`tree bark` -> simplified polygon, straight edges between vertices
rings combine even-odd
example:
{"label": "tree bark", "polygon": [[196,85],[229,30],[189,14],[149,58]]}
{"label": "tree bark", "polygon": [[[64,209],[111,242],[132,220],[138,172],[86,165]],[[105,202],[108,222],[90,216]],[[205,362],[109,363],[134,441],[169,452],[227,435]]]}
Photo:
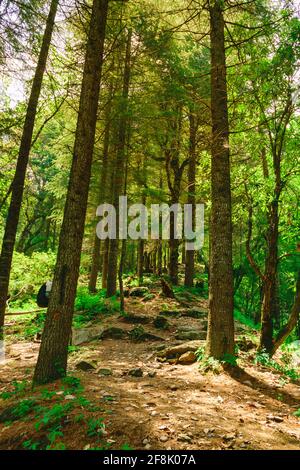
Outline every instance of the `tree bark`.
{"label": "tree bark", "polygon": [[268,352],[271,353],[273,346],[273,321],[276,316],[276,305],[275,298],[276,300],[277,280],[278,250],[278,235],[279,237],[278,228],[279,223],[278,206],[278,199],[275,195],[275,199],[271,204],[269,208],[268,221],[267,246],[267,254],[265,263],[264,280],[263,290],[264,292],[263,301],[261,311],[261,331],[259,348]]}
{"label": "tree bark", "polygon": [[[102,168],[100,180],[100,184],[98,201],[98,205],[103,204],[105,201],[107,191],[108,169],[108,165],[109,143],[110,139],[111,99],[110,95],[108,107],[106,113],[106,117],[105,121],[106,123],[104,139],[103,151]],[[96,291],[97,280],[100,268],[101,252],[101,241],[95,232],[94,240],[91,269],[89,281],[89,291],[94,294]]]}
{"label": "tree bark", "polygon": [[31,91],[28,103],[19,151],[15,173],[11,189],[11,199],[7,216],[3,239],[0,260],[0,336],[2,336],[3,331],[6,303],[8,292],[13,255],[24,189],[24,184],[29,157],[38,103],[39,99],[51,41],[55,20],[59,0],[52,0],[47,20],[39,56],[38,62],[33,80]]}
{"label": "tree bark", "polygon": [[[189,155],[188,178],[188,202],[192,207],[192,229],[195,230],[195,206],[196,200],[195,193],[196,187],[195,183],[196,177],[196,123],[195,116],[191,113],[189,114],[190,130]],[[195,250],[187,250],[185,253],[185,287],[193,287],[193,282],[195,271]]]}
{"label": "tree bark", "polygon": [[209,307],[208,330],[206,354],[220,360],[225,354],[234,354],[233,290],[232,243],[231,198],[230,167],[229,136],[228,110],[226,68],[226,62],[224,42],[224,21],[221,0],[209,2],[211,35],[211,101],[212,135],[211,186],[211,198],[212,202],[210,231],[211,239],[210,274]]}
{"label": "tree bark", "polygon": [[110,297],[116,294],[117,284],[117,274],[119,243],[118,244],[119,233],[119,198],[123,190],[125,163],[125,157],[126,139],[128,119],[128,102],[130,79],[131,55],[131,40],[132,34],[129,30],[127,41],[124,72],[122,97],[120,111],[119,129],[115,164],[116,168],[114,182],[114,205],[116,212],[116,218],[117,222],[116,227],[116,239],[111,239],[109,243],[109,258],[107,276],[107,297]]}
{"label": "tree bark", "polygon": [[297,275],[296,290],[294,302],[290,316],[289,320],[279,332],[273,343],[271,351],[271,355],[274,355],[277,350],[283,343],[291,333],[296,326],[299,320],[300,308],[300,270]]}
{"label": "tree bark", "polygon": [[52,289],[37,363],[34,374],[33,383],[38,384],[46,383],[66,375],[68,347],[71,333],[74,303],[79,273],[80,261],[91,171],[101,76],[108,5],[108,0],[94,0],[93,3],[85,59],[79,109],[70,177],[64,212]]}

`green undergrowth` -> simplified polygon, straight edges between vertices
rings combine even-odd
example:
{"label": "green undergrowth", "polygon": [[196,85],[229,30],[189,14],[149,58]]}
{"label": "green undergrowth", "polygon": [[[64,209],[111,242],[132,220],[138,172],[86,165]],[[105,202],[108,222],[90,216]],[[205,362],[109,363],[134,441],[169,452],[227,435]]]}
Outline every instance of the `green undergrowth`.
{"label": "green undergrowth", "polygon": [[89,293],[87,289],[83,287],[78,289],[75,304],[74,322],[74,326],[77,327],[81,326],[81,325],[94,320],[99,314],[111,315],[120,309],[120,304],[116,296],[106,298],[106,290],[104,289],[100,290],[98,293],[94,294]]}
{"label": "green undergrowth", "polygon": [[[90,322],[95,320],[101,315],[109,316],[119,311],[120,305],[116,296],[109,298],[109,299],[105,297],[106,293],[104,289],[95,294],[90,294],[86,288],[80,287],[78,290],[75,303],[75,308],[73,320],[73,326],[77,328],[81,327]],[[42,333],[44,323],[46,315],[46,309],[33,315],[27,315],[15,317],[16,321],[13,327],[13,333],[10,335],[20,339],[32,340],[38,335]]]}
{"label": "green undergrowth", "polygon": [[237,309],[234,309],[234,316],[235,320],[244,325],[254,330],[258,330],[260,329],[260,325],[255,323],[253,319],[247,316]]}
{"label": "green undergrowth", "polygon": [[212,357],[206,355],[204,345],[197,350],[195,354],[197,358],[199,365],[199,369],[201,373],[205,373],[210,372],[217,374],[222,373],[224,366],[228,365],[233,366],[238,366],[238,356],[231,354],[226,354],[223,358],[219,360]]}
{"label": "green undergrowth", "polygon": [[12,383],[10,390],[5,391],[0,394],[1,399],[9,402],[0,415],[0,422],[10,429],[18,423],[23,423],[27,426],[23,437],[18,444],[18,448],[29,450],[67,450],[67,433],[72,432],[71,428],[75,428],[85,442],[87,448],[108,449],[110,445],[106,439],[107,432],[105,425],[105,418],[111,411],[100,407],[86,398],[84,392],[84,388],[77,377],[67,376],[58,384],[45,388],[32,390],[29,382],[25,381]]}
{"label": "green undergrowth", "polygon": [[300,371],[293,367],[291,367],[290,362],[291,356],[286,353],[281,356],[280,362],[270,357],[269,354],[263,351],[261,353],[260,351],[256,353],[254,360],[254,364],[261,365],[268,368],[281,374],[285,377],[293,381],[300,381]]}

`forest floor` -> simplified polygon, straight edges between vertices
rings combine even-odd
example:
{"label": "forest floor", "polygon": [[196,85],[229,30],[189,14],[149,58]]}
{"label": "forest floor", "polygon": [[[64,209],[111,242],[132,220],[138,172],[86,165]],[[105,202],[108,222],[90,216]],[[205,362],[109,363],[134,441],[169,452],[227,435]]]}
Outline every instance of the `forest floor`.
{"label": "forest floor", "polygon": [[[175,360],[160,362],[159,352],[163,347],[186,342],[174,338],[179,329],[191,330],[199,325],[199,319],[168,315],[168,329],[156,329],[151,321],[164,309],[178,309],[186,306],[182,300],[167,300],[160,297],[157,290],[151,289],[155,297],[145,302],[138,298],[129,297],[126,301],[126,312],[149,317],[146,324],[134,331],[147,332],[161,338],[139,339],[134,337],[98,339],[74,348],[69,357],[69,378],[31,391],[30,383],[40,343],[8,339],[5,360],[1,367],[0,388],[2,395],[0,402],[0,449],[40,449],[44,448],[91,449],[105,448],[118,449],[248,449],[252,450],[263,449],[300,449],[300,421],[294,414],[300,405],[300,383],[289,379],[271,368],[254,363],[255,350],[240,353],[239,367],[228,367],[217,373],[200,373],[198,362],[184,365]],[[119,328],[126,332],[136,326],[117,314],[101,319],[101,326]],[[207,309],[207,300],[195,298],[188,301],[189,306]],[[247,329],[237,324],[239,337],[248,335]],[[8,322],[7,330],[16,328],[17,319]],[[255,332],[251,331],[249,335],[255,341]],[[86,365],[88,370],[78,370]]]}

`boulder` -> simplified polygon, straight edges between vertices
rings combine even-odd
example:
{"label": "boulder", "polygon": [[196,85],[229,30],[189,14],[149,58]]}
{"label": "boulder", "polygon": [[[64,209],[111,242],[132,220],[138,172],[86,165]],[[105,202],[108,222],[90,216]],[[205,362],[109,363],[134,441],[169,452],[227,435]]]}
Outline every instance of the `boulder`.
{"label": "boulder", "polygon": [[104,330],[103,325],[95,325],[95,326],[87,328],[80,328],[78,329],[72,328],[72,332],[71,345],[76,346],[93,340],[99,337],[103,331]]}
{"label": "boulder", "polygon": [[197,358],[196,357],[195,352],[191,351],[189,351],[183,354],[179,357],[178,362],[180,364],[186,365],[191,364],[195,362],[196,362]]}
{"label": "boulder", "polygon": [[99,337],[101,339],[123,339],[127,337],[127,331],[117,327],[110,327],[103,330]]}
{"label": "boulder", "polygon": [[181,316],[185,317],[198,318],[202,318],[207,316],[208,315],[208,311],[203,308],[187,308],[189,309],[184,309],[181,314]]}
{"label": "boulder", "polygon": [[202,331],[200,330],[183,328],[178,330],[175,336],[176,339],[183,340],[205,340],[207,335],[206,331]]}
{"label": "boulder", "polygon": [[119,319],[123,321],[124,323],[135,324],[145,324],[150,322],[151,320],[151,318],[145,315],[141,314],[137,315],[138,314],[125,314],[124,316],[120,316]]}
{"label": "boulder", "polygon": [[159,315],[165,316],[178,317],[179,317],[181,313],[180,314],[180,310],[176,309],[172,310],[163,310],[159,312]]}
{"label": "boulder", "polygon": [[129,370],[128,375],[134,377],[142,377],[143,375],[143,370],[140,368],[136,368]]}
{"label": "boulder", "polygon": [[84,371],[94,370],[95,368],[96,367],[92,364],[86,361],[81,361],[77,363],[75,367],[79,370]]}
{"label": "boulder", "polygon": [[155,328],[160,329],[167,329],[169,327],[169,323],[167,319],[163,316],[158,315],[153,321],[153,324]]}
{"label": "boulder", "polygon": [[146,287],[136,287],[132,289],[131,288],[129,295],[131,297],[143,297],[148,294],[149,294],[149,289]]}
{"label": "boulder", "polygon": [[157,355],[160,357],[171,358],[178,358],[185,353],[190,351],[195,352],[201,347],[205,345],[205,341],[198,340],[198,341],[194,340],[196,341],[191,341],[167,348],[161,351],[159,351]]}
{"label": "boulder", "polygon": [[142,326],[138,326],[129,331],[129,335],[130,339],[137,342],[141,342],[149,340],[150,341],[164,341],[164,338],[154,335],[153,334],[146,331],[144,329]]}
{"label": "boulder", "polygon": [[204,319],[208,314],[207,310],[199,308],[188,308],[182,309],[173,309],[161,311],[159,314],[162,315],[167,316],[180,317],[178,316],[184,317],[199,318]]}
{"label": "boulder", "polygon": [[112,369],[108,368],[101,368],[97,370],[97,373],[100,375],[105,376],[109,376],[113,375]]}

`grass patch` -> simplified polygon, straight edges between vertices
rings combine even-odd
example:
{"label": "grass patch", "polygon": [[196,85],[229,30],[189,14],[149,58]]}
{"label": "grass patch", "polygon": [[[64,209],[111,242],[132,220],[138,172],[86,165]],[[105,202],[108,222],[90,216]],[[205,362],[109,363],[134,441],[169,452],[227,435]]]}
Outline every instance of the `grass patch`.
{"label": "grass patch", "polygon": [[234,309],[234,319],[240,323],[250,328],[255,330],[259,330],[260,329],[260,325],[255,323],[252,319],[248,317],[237,309]]}

